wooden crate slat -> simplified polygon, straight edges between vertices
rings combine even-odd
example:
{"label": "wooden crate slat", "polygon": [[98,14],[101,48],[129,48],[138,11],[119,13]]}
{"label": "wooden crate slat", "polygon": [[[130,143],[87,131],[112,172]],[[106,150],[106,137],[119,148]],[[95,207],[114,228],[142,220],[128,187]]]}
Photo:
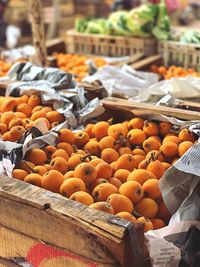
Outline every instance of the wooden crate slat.
{"label": "wooden crate slat", "polygon": [[152,38],[140,38],[130,37],[114,36],[99,34],[95,34],[79,33],[74,30],[69,30],[71,31],[67,31],[66,40],[67,45],[67,49],[69,53],[84,52],[92,54],[97,54],[107,56],[125,56],[137,53],[142,53],[146,55],[150,55],[155,54],[157,45],[156,40]]}
{"label": "wooden crate slat", "polygon": [[103,99],[102,102],[105,108],[112,108],[110,109],[129,111],[139,116],[140,115],[151,115],[156,114],[154,115],[162,114],[162,115],[175,117],[184,120],[200,120],[200,113],[195,111],[185,110],[176,108],[161,106],[156,106],[152,104],[146,103],[141,103],[143,104],[137,102],[124,100],[119,98],[109,97],[110,98]]}
{"label": "wooden crate slat", "polygon": [[200,55],[200,45],[198,44],[186,44],[178,42],[172,41],[161,41],[158,46],[158,50],[161,56],[163,57],[165,66],[169,66],[170,64],[174,64],[176,63],[183,66],[185,68],[192,68],[199,69],[200,67],[200,63],[199,59]]}

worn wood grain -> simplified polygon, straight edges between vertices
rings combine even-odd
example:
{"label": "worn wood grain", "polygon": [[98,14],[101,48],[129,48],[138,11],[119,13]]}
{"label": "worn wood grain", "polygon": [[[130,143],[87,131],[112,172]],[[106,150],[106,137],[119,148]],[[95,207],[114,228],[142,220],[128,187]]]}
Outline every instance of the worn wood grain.
{"label": "worn wood grain", "polygon": [[110,97],[102,100],[102,103],[105,108],[116,110],[120,110],[132,112],[133,114],[137,116],[141,115],[145,116],[146,115],[156,115],[161,114],[166,116],[178,118],[184,120],[199,120],[200,118],[200,113],[195,111],[185,110],[171,107],[159,106],[147,103],[142,103],[124,100],[122,99],[114,98]]}
{"label": "worn wood grain", "polygon": [[[126,230],[127,222],[121,226],[113,224],[109,221],[113,216],[90,208],[77,202],[70,200],[59,195],[20,181],[3,176],[0,176],[0,224],[6,228],[11,229],[21,235],[24,235],[36,240],[42,240],[46,243],[68,251],[92,260],[100,264],[110,264],[116,266],[115,264],[123,265],[125,257],[125,246],[127,238],[127,234]],[[143,247],[143,229],[138,227],[138,230],[141,248]]]}

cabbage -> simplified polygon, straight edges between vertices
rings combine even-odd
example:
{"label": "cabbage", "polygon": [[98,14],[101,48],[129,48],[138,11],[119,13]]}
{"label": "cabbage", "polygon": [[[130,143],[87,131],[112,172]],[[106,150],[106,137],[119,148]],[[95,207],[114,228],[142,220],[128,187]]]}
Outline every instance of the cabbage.
{"label": "cabbage", "polygon": [[112,35],[118,35],[127,36],[131,35],[131,33],[127,28],[126,26],[127,22],[127,18],[129,13],[126,11],[118,11],[111,14],[108,20]]}
{"label": "cabbage", "polygon": [[162,40],[168,40],[170,36],[170,20],[167,14],[167,11],[166,6],[164,0],[161,0],[159,6],[158,4],[159,12],[159,13],[157,17],[156,25],[152,31],[152,33],[157,39]]}

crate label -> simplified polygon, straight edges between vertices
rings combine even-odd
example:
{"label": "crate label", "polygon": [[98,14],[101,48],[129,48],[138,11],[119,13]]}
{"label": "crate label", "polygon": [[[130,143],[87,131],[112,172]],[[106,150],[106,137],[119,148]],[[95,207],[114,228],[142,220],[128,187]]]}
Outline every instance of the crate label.
{"label": "crate label", "polygon": [[78,262],[82,265],[81,266],[93,267],[97,267],[100,266],[96,263],[89,261],[82,257],[71,253],[66,251],[61,250],[45,244],[43,243],[37,243],[30,249],[27,255],[26,260],[34,267],[40,267],[42,262],[43,264],[45,260],[50,260],[54,258],[63,257],[73,260],[74,260],[74,263]]}

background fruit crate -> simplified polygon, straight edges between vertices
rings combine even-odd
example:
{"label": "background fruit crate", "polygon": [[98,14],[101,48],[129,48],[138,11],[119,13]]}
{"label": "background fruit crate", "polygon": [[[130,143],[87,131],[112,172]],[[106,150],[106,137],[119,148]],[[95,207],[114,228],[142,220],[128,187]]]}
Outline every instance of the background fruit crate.
{"label": "background fruit crate", "polygon": [[159,42],[158,49],[159,52],[163,59],[165,67],[173,64],[175,65],[179,65],[185,68],[185,69],[189,68],[193,68],[199,70],[200,68],[200,44],[183,44],[179,42],[169,41],[161,41],[163,42]]}
{"label": "background fruit crate", "polygon": [[74,30],[69,30],[71,31],[67,31],[66,38],[67,49],[69,53],[73,53],[77,52],[90,54],[94,54],[106,56],[111,56],[115,57],[126,56],[138,53],[142,53],[147,56],[155,54],[157,49],[157,41],[153,38],[137,38],[131,37],[113,36],[109,35],[93,34],[79,33]]}

